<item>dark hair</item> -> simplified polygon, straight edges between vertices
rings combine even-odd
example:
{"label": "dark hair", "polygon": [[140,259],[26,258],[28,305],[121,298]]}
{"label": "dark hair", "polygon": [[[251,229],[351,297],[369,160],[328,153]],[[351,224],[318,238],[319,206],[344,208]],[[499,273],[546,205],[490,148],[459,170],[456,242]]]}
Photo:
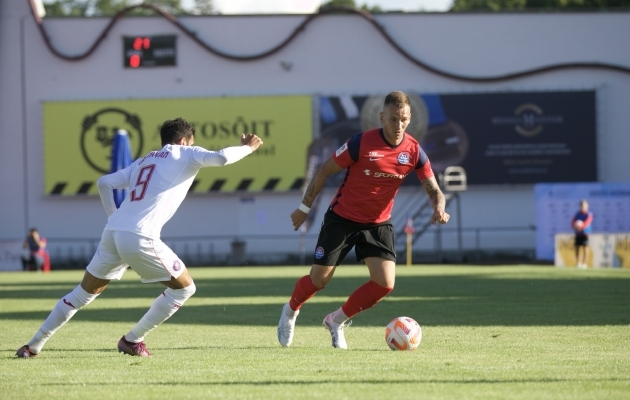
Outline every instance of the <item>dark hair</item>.
{"label": "dark hair", "polygon": [[160,133],[162,144],[162,146],[175,143],[184,138],[187,140],[191,138],[195,133],[195,129],[193,125],[181,118],[177,118],[173,120],[168,120],[163,123],[160,129]]}
{"label": "dark hair", "polygon": [[404,92],[400,91],[394,91],[385,96],[384,107],[386,107],[391,104],[395,105],[398,108],[402,108],[405,106],[410,106],[410,100],[408,96]]}

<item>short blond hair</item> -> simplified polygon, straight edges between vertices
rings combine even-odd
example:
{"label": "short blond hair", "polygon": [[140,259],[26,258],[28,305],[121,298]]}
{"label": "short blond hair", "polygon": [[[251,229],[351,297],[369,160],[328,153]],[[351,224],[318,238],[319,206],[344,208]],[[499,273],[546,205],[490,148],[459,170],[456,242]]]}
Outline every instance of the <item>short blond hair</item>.
{"label": "short blond hair", "polygon": [[404,92],[400,91],[393,91],[388,94],[385,98],[384,103],[384,108],[391,104],[395,105],[399,109],[406,106],[410,106],[410,100],[408,96]]}

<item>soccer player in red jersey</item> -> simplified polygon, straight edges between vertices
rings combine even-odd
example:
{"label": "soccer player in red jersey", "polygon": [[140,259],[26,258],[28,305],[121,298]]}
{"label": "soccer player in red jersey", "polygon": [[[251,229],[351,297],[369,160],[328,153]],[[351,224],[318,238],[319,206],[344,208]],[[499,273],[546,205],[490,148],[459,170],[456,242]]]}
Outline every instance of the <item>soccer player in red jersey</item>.
{"label": "soccer player in red jersey", "polygon": [[384,128],[366,131],[353,136],[320,166],[306,190],[301,204],[291,215],[293,227],[296,231],[306,219],[310,208],[329,176],[346,169],[346,175],[324,218],[314,255],[314,261],[310,273],[297,281],[290,300],[283,307],[278,327],[278,340],[282,346],[290,346],[293,341],[295,322],[301,306],[329,283],[337,266],[354,246],[358,261],[363,259],[369,269],[370,281],[355,290],[341,307],[324,318],[324,325],[331,332],[333,348],[347,349],[343,330],[348,320],[360,312],[372,307],[394,289],[395,277],[395,260],[394,233],[391,221],[391,212],[396,194],[405,177],[415,171],[429,197],[434,211],[430,222],[445,224],[450,217],[445,211],[445,198],[437,183],[426,155],[414,138],[405,131],[411,119],[410,101],[405,93],[397,91],[386,96],[380,118]]}

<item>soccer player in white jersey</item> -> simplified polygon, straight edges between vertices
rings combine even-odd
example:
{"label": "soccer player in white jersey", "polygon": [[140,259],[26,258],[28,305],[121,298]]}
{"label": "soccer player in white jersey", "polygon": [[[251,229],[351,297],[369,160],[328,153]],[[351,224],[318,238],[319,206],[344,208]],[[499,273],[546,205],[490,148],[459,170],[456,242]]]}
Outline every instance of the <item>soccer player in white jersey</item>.
{"label": "soccer player in white jersey", "polygon": [[[48,339],[72,317],[77,311],[91,302],[103,291],[112,279],[119,280],[129,265],[140,276],[143,283],[159,282],[168,287],[154,301],[149,310],[135,326],[118,341],[119,352],[135,356],[147,357],[151,356],[143,340],[147,334],[175,313],[195,292],[195,284],[184,264],[170,248],[159,239],[162,226],[171,218],[184,199],[196,175],[201,168],[231,164],[250,154],[262,145],[262,140],[255,135],[241,135],[241,146],[228,147],[216,152],[193,146],[195,128],[185,120],[179,119],[165,121],[161,128],[162,150],[149,152],[145,157],[137,160],[129,167],[98,179],[98,188],[102,203],[109,217],[96,253],[87,268],[82,281],[74,290],[60,299],[50,314],[30,341],[15,353],[20,358],[37,357]],[[129,194],[117,210],[114,202],[113,189],[128,188]]]}

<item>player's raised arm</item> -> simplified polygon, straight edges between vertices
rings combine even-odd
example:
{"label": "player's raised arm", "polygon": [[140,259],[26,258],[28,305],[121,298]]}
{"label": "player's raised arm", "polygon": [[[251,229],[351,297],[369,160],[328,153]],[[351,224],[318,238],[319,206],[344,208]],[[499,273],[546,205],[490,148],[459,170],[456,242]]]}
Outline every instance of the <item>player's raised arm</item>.
{"label": "player's raised arm", "polygon": [[449,220],[450,216],[449,214],[445,212],[445,203],[446,203],[444,194],[441,191],[434,176],[428,178],[421,181],[422,184],[431,202],[434,212],[431,218],[431,223],[434,225],[439,222],[441,224],[445,224]]}
{"label": "player's raised arm", "polygon": [[313,177],[306,190],[301,203],[299,207],[291,214],[291,219],[295,231],[303,224],[306,219],[311,206],[322,189],[326,181],[329,176],[341,171],[343,169],[334,161],[333,157],[330,157],[318,168]]}
{"label": "player's raised arm", "polygon": [[208,151],[203,154],[203,158],[200,162],[202,166],[211,167],[222,166],[234,163],[240,160],[259,148],[264,143],[256,134],[250,134],[248,135],[242,134],[240,139],[241,145],[239,146],[233,146],[225,148],[219,151]]}
{"label": "player's raised arm", "polygon": [[257,135],[253,134],[249,134],[246,136],[243,132],[241,135],[241,145],[246,145],[250,147],[251,147],[252,151],[254,151],[258,149],[263,143],[262,139],[260,139]]}

